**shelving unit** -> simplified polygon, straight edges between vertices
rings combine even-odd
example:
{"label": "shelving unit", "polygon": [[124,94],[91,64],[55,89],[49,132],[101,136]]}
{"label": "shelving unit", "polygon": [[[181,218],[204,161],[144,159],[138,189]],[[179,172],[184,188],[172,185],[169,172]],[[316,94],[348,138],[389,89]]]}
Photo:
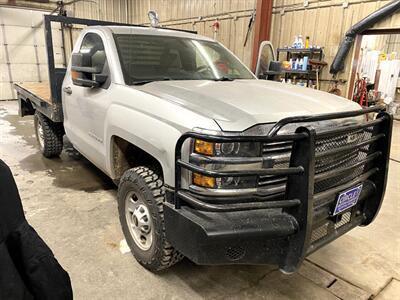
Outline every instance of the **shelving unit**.
{"label": "shelving unit", "polygon": [[278,56],[279,59],[279,52],[287,52],[287,59],[291,59],[289,55],[292,53],[300,53],[315,54],[319,54],[320,56],[320,60],[322,60],[323,49],[321,48],[277,48]]}
{"label": "shelving unit", "polygon": [[[277,60],[280,60],[281,53],[286,53],[286,60],[288,61],[291,59],[302,58],[307,55],[310,59],[317,59],[322,62],[323,54],[323,48],[304,48],[300,49],[294,48],[277,48]],[[290,75],[293,74],[297,75],[304,76],[307,82],[308,87],[310,80],[315,80],[316,75],[316,71],[311,69],[309,64],[306,70],[282,70],[282,72],[285,76],[285,81],[287,81]]]}

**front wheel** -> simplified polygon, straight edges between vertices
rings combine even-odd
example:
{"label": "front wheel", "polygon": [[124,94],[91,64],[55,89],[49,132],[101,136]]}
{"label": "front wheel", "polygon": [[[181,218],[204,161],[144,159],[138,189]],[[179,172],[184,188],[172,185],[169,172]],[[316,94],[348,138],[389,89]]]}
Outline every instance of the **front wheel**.
{"label": "front wheel", "polygon": [[57,123],[53,122],[41,113],[36,110],[34,117],[34,124],[36,136],[39,146],[41,153],[47,158],[56,157],[60,155],[62,151],[63,147],[63,141],[64,131],[61,123]]}
{"label": "front wheel", "polygon": [[136,167],[126,171],[120,181],[118,191],[118,205],[120,221],[127,243],[136,259],[140,264],[151,271],[159,271],[167,268],[180,261],[183,256],[172,247],[166,239],[165,232],[163,209],[163,204],[165,197],[163,182],[154,171],[146,167]]}

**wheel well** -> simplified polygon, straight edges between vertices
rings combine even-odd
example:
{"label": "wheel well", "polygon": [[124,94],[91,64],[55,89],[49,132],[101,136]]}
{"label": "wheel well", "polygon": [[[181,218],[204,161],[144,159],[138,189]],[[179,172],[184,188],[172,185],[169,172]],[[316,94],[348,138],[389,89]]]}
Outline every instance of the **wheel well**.
{"label": "wheel well", "polygon": [[131,168],[138,166],[146,166],[150,168],[162,178],[163,176],[163,172],[162,167],[159,161],[154,157],[145,151],[129,142],[117,136],[113,136],[112,141],[111,149],[112,153],[112,166],[114,173],[114,179],[119,180],[122,176],[125,171]]}
{"label": "wheel well", "polygon": [[21,97],[21,113],[22,117],[25,116],[30,115],[34,115],[35,111],[35,109],[32,104],[29,98],[23,99]]}

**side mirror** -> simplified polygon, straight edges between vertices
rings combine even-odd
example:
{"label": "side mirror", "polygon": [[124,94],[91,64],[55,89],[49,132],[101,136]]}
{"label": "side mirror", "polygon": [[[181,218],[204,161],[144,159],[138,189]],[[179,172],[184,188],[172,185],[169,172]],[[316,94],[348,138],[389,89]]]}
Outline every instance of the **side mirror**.
{"label": "side mirror", "polygon": [[[98,55],[97,54],[93,55],[89,52],[90,53],[79,53],[73,53],[71,60],[71,74],[72,80],[74,85],[85,87],[92,87],[90,88],[100,87],[104,83],[105,83],[108,77],[106,74],[102,74],[103,69],[105,60],[105,54],[102,60],[102,54]],[[98,56],[94,60],[98,62],[100,55],[100,63],[91,64],[92,63],[94,56]]]}

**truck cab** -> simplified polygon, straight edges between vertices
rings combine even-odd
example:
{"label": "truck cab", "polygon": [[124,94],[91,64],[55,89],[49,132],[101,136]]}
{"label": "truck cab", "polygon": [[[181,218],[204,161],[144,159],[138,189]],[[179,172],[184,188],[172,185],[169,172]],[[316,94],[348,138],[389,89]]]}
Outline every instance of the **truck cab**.
{"label": "truck cab", "polygon": [[217,41],[189,32],[159,28],[100,24],[83,30],[75,45],[61,85],[51,86],[60,96],[59,107],[49,106],[52,114],[46,114],[34,92],[17,85],[21,114],[35,114],[35,125],[40,148],[46,157],[57,156],[62,150],[62,138],[65,133],[74,147],[118,184],[118,207],[122,229],[134,256],[146,268],[156,271],[169,267],[185,256],[198,264],[276,264],[285,273],[294,273],[306,256],[357,226],[369,225],[378,212],[385,190],[392,124],[392,118],[380,107],[362,109],[357,103],[324,92],[258,79],[235,55]]}

